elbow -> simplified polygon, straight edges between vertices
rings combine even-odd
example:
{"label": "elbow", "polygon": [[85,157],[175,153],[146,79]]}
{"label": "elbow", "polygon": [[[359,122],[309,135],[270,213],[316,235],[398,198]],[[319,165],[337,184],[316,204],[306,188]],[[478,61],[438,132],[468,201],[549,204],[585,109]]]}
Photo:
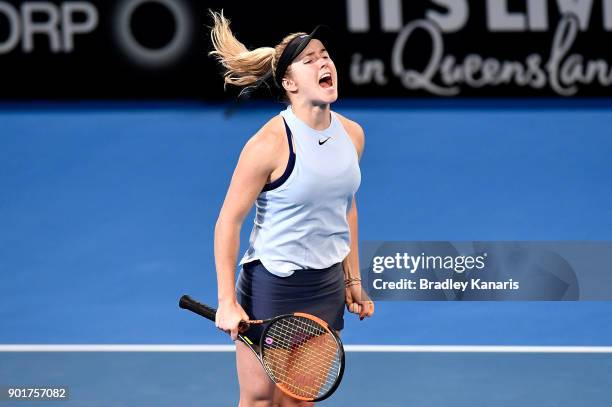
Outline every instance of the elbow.
{"label": "elbow", "polygon": [[241,221],[234,219],[229,218],[226,216],[220,215],[216,221],[214,230],[215,236],[228,230],[236,229],[240,231],[241,225]]}
{"label": "elbow", "polygon": [[220,232],[222,232],[225,227],[226,229],[227,224],[226,220],[219,216],[215,224],[214,231],[216,237]]}

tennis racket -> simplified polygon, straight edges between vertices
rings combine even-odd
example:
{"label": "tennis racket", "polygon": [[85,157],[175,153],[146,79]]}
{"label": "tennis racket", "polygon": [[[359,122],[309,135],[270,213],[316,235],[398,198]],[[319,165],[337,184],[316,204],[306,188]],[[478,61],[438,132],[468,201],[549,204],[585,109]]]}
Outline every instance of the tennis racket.
{"label": "tennis racket", "polygon": [[[343,375],[345,358],[341,340],[326,322],[312,315],[303,313],[294,313],[263,320],[242,321],[239,327],[238,339],[245,343],[255,354],[269,377],[281,391],[296,399],[316,402],[328,398],[338,387]],[[184,294],[179,301],[180,308],[189,310],[215,322],[216,310],[193,299]],[[264,324],[259,347],[244,333],[253,324]]]}

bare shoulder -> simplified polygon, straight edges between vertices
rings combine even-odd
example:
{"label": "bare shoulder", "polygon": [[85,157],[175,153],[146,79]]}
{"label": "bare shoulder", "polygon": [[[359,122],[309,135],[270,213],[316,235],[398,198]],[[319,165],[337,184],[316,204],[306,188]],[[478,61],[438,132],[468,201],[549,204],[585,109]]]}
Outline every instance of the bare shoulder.
{"label": "bare shoulder", "polygon": [[277,115],[271,119],[259,129],[259,131],[248,140],[243,149],[241,159],[245,159],[264,170],[272,171],[277,165],[278,157],[282,155],[283,149],[287,149],[286,144],[286,137],[284,134],[284,126],[281,116]]}
{"label": "bare shoulder", "polygon": [[336,114],[340,120],[340,121],[351,138],[357,150],[359,156],[360,158],[364,150],[365,142],[365,134],[363,128],[356,122],[347,118],[340,114],[336,112]]}

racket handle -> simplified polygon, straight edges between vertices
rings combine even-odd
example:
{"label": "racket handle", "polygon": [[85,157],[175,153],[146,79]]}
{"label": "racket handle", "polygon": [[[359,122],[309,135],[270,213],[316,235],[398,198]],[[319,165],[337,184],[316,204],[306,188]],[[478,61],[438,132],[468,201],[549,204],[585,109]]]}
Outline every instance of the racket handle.
{"label": "racket handle", "polygon": [[200,303],[187,295],[184,295],[180,298],[179,305],[180,308],[189,310],[210,320],[214,322],[216,314],[216,310],[204,304]]}

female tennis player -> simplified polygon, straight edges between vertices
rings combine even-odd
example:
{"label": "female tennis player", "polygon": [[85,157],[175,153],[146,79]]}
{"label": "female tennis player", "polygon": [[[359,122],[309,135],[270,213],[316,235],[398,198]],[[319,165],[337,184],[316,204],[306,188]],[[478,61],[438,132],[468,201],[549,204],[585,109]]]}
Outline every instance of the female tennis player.
{"label": "female tennis player", "polygon": [[[212,12],[214,20],[211,35],[215,56],[225,69],[224,83],[247,89],[272,83],[288,106],[264,125],[243,147],[215,227],[215,257],[218,287],[217,327],[236,337],[240,320],[263,319],[295,312],[304,312],[318,316],[339,332],[343,327],[344,306],[362,319],[373,315],[374,305],[361,289],[359,270],[357,209],[354,196],[360,183],[359,159],[364,149],[364,132],[358,124],[332,111],[330,106],[338,98],[338,79],[335,66],[326,48],[328,42],[324,27],[318,27],[311,34],[295,33],[287,36],[275,48],[265,47],[249,50],[234,36],[224,15]],[[240,388],[240,406],[309,406],[314,404],[292,399],[276,389],[253,354],[237,340],[237,369]],[[257,207],[248,249],[240,262],[242,267],[236,284],[235,272],[241,226],[253,203]],[[249,330],[250,338],[260,337]]]}

